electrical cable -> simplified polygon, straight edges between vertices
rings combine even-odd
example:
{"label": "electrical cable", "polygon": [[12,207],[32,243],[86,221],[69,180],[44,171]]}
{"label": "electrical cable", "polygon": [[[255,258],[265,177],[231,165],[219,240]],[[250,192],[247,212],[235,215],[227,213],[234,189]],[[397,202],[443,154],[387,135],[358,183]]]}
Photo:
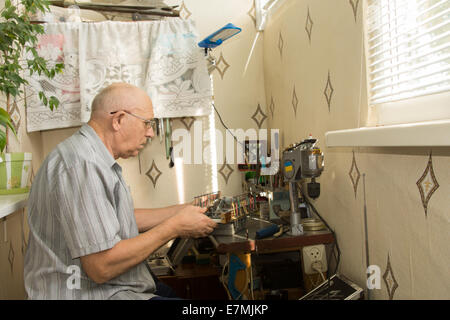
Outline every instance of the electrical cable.
{"label": "electrical cable", "polygon": [[252,266],[250,266],[250,288],[252,300],[255,300],[254,296],[254,292],[253,279]]}
{"label": "electrical cable", "polygon": [[212,102],[212,105],[218,116],[221,123],[225,129],[229,131],[232,136],[233,136],[236,141],[236,142],[240,143],[237,139],[236,137],[231,131],[225,124],[223,121],[221,116],[216,107],[214,102]]}
{"label": "electrical cable", "polygon": [[228,264],[228,259],[224,264],[223,268],[222,269],[221,280],[220,278],[222,285],[223,285],[228,296],[228,299],[231,300],[232,300],[232,298],[227,285],[225,283],[225,279],[224,281],[225,275],[224,276],[225,270]]}
{"label": "electrical cable", "polygon": [[317,271],[320,275],[324,283],[326,280],[326,279],[323,274],[322,271],[323,270],[315,265],[313,265],[312,268],[313,270]]}
{"label": "electrical cable", "polygon": [[239,296],[234,300],[238,300],[242,297],[246,297],[244,295],[245,290],[248,288],[248,271],[246,267],[245,274],[244,288],[241,290]]}
{"label": "electrical cable", "polygon": [[[237,138],[225,124],[221,116],[216,107],[214,102],[212,102],[212,105],[219,118],[220,121],[224,128],[232,135],[236,142],[240,144],[243,148],[245,151],[245,145],[237,139]],[[255,156],[255,159],[257,159],[257,155],[254,154],[251,149],[247,150]],[[244,152],[244,155],[246,163],[248,163],[248,157]]]}
{"label": "electrical cable", "polygon": [[[297,184],[300,190],[302,196],[306,203],[312,208],[314,212],[320,219],[330,231],[332,233],[334,240],[335,247],[338,253],[338,255],[336,258],[336,266],[334,272],[335,275],[337,271],[339,266],[340,260],[340,256],[341,254],[336,235],[334,231],[328,224],[325,219],[323,219],[314,206],[308,199],[303,191],[303,187],[297,181]],[[330,278],[329,274],[327,272],[327,277]],[[334,252],[334,247],[333,250]]]}

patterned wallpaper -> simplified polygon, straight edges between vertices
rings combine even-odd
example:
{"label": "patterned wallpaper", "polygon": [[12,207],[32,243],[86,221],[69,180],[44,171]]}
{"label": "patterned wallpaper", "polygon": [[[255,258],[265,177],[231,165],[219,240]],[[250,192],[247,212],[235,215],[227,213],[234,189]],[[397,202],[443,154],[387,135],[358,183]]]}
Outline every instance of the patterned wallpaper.
{"label": "patterned wallpaper", "polygon": [[[255,29],[255,8],[253,0],[213,0],[206,6],[202,0],[166,0],[168,5],[179,4],[181,18],[194,18],[202,36],[208,35],[230,21],[243,28],[243,32],[213,51],[217,64],[212,73],[216,106],[226,124],[231,128],[280,128],[282,146],[301,140],[311,133],[318,138],[325,155],[325,171],[319,179],[322,187],[321,197],[315,201],[318,209],[336,231],[342,253],[340,272],[365,288],[366,274],[364,239],[368,237],[370,262],[381,267],[381,290],[373,290],[374,299],[450,298],[450,276],[448,272],[450,253],[448,249],[450,174],[450,148],[325,148],[325,131],[357,127],[360,121],[361,108],[367,107],[361,89],[361,54],[362,0],[289,0],[269,22],[263,34],[258,34]],[[176,171],[168,166],[163,143],[156,137],[137,158],[121,161],[125,177],[131,188],[136,207],[159,206],[176,202]],[[0,296],[20,298],[24,291],[20,286],[23,256],[21,252],[26,246],[23,223],[20,212],[0,223],[1,279],[9,279],[8,286],[0,289]],[[12,150],[32,150],[35,155],[33,165],[36,170],[44,156],[74,130],[59,130],[28,135],[23,131],[24,115],[13,106],[11,112],[15,125],[22,130],[19,141],[12,141]],[[196,195],[210,191],[212,170],[210,166],[185,165],[183,174],[186,201]],[[225,157],[215,168],[220,189],[225,195],[240,192],[242,177],[234,164],[228,164]],[[208,118],[191,118],[172,120],[173,129],[184,128],[192,133],[198,120],[208,129]],[[365,198],[367,203],[367,218],[368,235],[364,233],[363,210]],[[225,132],[216,114],[215,127]],[[6,241],[3,230],[7,230]]]}
{"label": "patterned wallpaper", "polygon": [[[264,92],[264,84],[261,79],[250,73],[238,78],[234,75],[241,73],[244,68],[242,57],[245,51],[240,51],[238,45],[243,49],[254,44],[254,38],[256,34],[254,0],[242,1],[230,1],[224,6],[225,12],[216,12],[212,3],[207,6],[201,5],[198,1],[188,0],[180,1],[166,1],[168,5],[180,4],[180,15],[181,19],[193,19],[196,23],[202,37],[207,36],[230,21],[244,30],[239,35],[213,50],[211,54],[215,57],[215,64],[212,68],[213,86],[215,93],[215,105],[227,126],[232,129],[239,128],[262,128],[267,127],[264,93],[260,97],[256,94],[250,95],[242,91],[240,93],[235,91],[235,87],[255,89]],[[219,189],[230,195],[240,193],[241,187],[242,174],[238,171],[234,159],[226,159],[225,148],[222,153],[218,150],[218,162],[215,169],[217,173],[209,172],[203,178],[205,183],[193,187],[201,194],[213,191],[207,177],[213,174],[218,178]],[[140,157],[140,172],[145,174],[151,182],[151,190],[158,190],[160,183],[172,170],[165,165],[166,159],[160,157],[160,153],[154,149],[162,149],[153,143],[145,149]],[[173,129],[183,127],[193,136],[195,132],[195,123],[199,121],[209,130],[207,117],[201,118],[190,117],[172,120]],[[225,134],[225,129],[215,113],[215,128]],[[243,99],[237,104],[231,103],[229,98],[232,93]],[[261,73],[262,71],[262,62],[255,62],[256,58],[250,56],[246,62],[257,63]],[[203,19],[204,15],[216,17],[214,22],[204,23]],[[203,170],[198,168],[193,169],[191,165],[184,165],[184,171]],[[256,48],[260,55],[262,55],[262,48]],[[232,13],[227,15],[227,11]]]}
{"label": "patterned wallpaper", "polygon": [[[379,266],[382,278],[381,289],[370,291],[374,299],[450,298],[450,275],[446,269],[450,260],[448,245],[449,215],[449,148],[326,148],[324,135],[327,131],[359,127],[363,109],[368,107],[364,100],[365,75],[361,66],[362,57],[362,0],[288,0],[270,20],[264,32],[264,70],[269,128],[282,128],[282,146],[302,140],[310,133],[319,139],[319,144],[325,154],[325,171],[319,179],[322,186],[321,197],[316,201],[319,211],[336,231],[342,254],[340,272],[366,289],[366,249],[364,245],[366,237],[369,245],[368,258],[371,264]],[[442,288],[441,279],[446,279],[447,285]],[[366,205],[367,223],[363,219]],[[438,252],[442,257],[433,256]],[[368,233],[363,232],[366,225]]]}
{"label": "patterned wallpaper", "polygon": [[[230,22],[244,29],[239,35],[229,40],[212,52],[216,59],[216,65],[212,72],[214,84],[215,105],[228,128],[260,128],[267,127],[267,116],[263,77],[262,46],[262,36],[257,36],[255,25],[254,0],[230,0],[225,3],[221,0],[210,0],[206,6],[204,1],[192,0],[166,0],[167,5],[180,5],[182,19],[194,19],[201,36],[205,37]],[[182,165],[170,168],[165,153],[164,141],[160,141],[159,137],[155,137],[142,151],[138,157],[119,161],[123,169],[124,178],[130,186],[136,208],[167,206],[181,201],[188,202],[195,196],[213,191],[212,177],[217,177],[217,187],[225,195],[235,195],[242,192],[242,173],[237,170],[237,166],[223,153],[216,166],[202,164]],[[7,279],[7,286],[0,285],[0,298],[11,298],[20,299],[24,297],[23,284],[23,257],[21,252],[27,238],[27,226],[24,227],[24,237],[20,236],[20,211],[0,222],[0,233],[3,238],[3,225],[9,239],[0,242],[0,281]],[[78,128],[62,129],[27,134],[25,123],[24,101],[18,100],[10,111],[14,121],[20,132],[19,139],[11,139],[10,151],[33,151],[33,168],[36,173],[46,155],[60,142],[75,132]],[[173,130],[183,128],[193,134],[197,125],[201,124],[205,133],[211,127],[208,117],[175,118],[171,121]],[[225,130],[215,114],[215,127],[224,134]],[[209,141],[203,141],[202,146],[208,148]]]}

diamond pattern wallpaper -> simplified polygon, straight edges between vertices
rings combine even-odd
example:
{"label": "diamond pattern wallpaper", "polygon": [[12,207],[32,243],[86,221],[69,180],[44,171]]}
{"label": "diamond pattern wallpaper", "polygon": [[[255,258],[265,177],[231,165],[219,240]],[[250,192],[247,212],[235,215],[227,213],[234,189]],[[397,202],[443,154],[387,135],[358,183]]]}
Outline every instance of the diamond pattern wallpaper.
{"label": "diamond pattern wallpaper", "polygon": [[190,18],[192,14],[187,7],[184,0],[182,3],[179,10],[180,14],[180,18],[185,19],[185,20]]}
{"label": "diamond pattern wallpaper", "polygon": [[387,264],[383,277],[386,287],[389,298],[389,300],[393,300],[395,292],[399,286],[397,281],[394,275],[393,269],[391,265],[390,258],[389,254],[388,253]]}
{"label": "diamond pattern wallpaper", "polygon": [[296,93],[295,86],[296,85],[294,85],[292,101],[292,104],[295,117],[297,116],[297,110],[299,101]]}
{"label": "diamond pattern wallpaper", "polygon": [[230,66],[225,59],[222,52],[220,53],[220,57],[217,61],[215,67],[215,71],[216,69],[219,73],[221,77],[221,79],[223,79],[226,72]]}
{"label": "diamond pattern wallpaper", "polygon": [[[418,297],[450,297],[450,292],[441,286],[441,280],[450,281],[447,264],[441,262],[450,260],[450,250],[443,254],[444,258],[432,259],[431,252],[442,253],[442,248],[448,248],[448,231],[450,227],[448,213],[450,203],[448,182],[450,178],[450,151],[448,147],[436,148],[424,152],[424,148],[392,148],[348,147],[328,148],[326,133],[330,131],[365,127],[369,108],[366,95],[366,83],[364,70],[363,31],[364,6],[362,0],[309,0],[293,1],[287,0],[281,9],[271,17],[264,32],[265,50],[264,78],[268,111],[268,128],[281,128],[282,148],[307,138],[310,133],[317,139],[325,158],[325,169],[318,179],[321,184],[321,196],[316,200],[322,211],[321,215],[337,230],[338,240],[346,247],[340,271],[356,279],[359,285],[364,287],[366,279],[362,274],[365,269],[360,254],[365,241],[362,233],[364,210],[367,214],[367,232],[370,236],[370,261],[380,267],[382,280],[387,291],[375,290],[372,295],[376,299],[400,299]],[[426,275],[427,283],[420,281]],[[409,283],[404,283],[409,276]]]}
{"label": "diamond pattern wallpaper", "polygon": [[234,169],[227,163],[226,159],[225,159],[223,164],[221,168],[220,168],[218,172],[219,172],[225,181],[226,184],[228,184],[228,181],[230,177],[234,171]]}
{"label": "diamond pattern wallpaper", "polygon": [[356,23],[357,20],[358,8],[360,0],[349,0],[350,4],[352,8],[355,20]]}
{"label": "diamond pattern wallpaper", "polygon": [[353,150],[353,155],[351,169],[350,168],[349,174],[353,187],[353,189],[355,194],[355,198],[356,200],[358,185],[361,175],[360,172],[356,163],[355,154]]}
{"label": "diamond pattern wallpaper", "polygon": [[330,110],[331,106],[331,103],[333,95],[334,90],[331,82],[330,71],[328,71],[328,76],[326,86],[324,92],[325,98],[326,96],[326,100],[328,107],[328,111],[332,111]]}
{"label": "diamond pattern wallpaper", "polygon": [[281,31],[279,34],[278,45],[278,49],[280,53],[280,57],[282,58],[283,54],[284,42],[283,37]]}
{"label": "diamond pattern wallpaper", "polygon": [[260,105],[259,102],[256,110],[252,117],[252,118],[257,125],[258,129],[261,129],[262,125],[266,119],[267,117],[262,110]]}
{"label": "diamond pattern wallpaper", "polygon": [[309,7],[308,8],[308,13],[306,18],[306,22],[305,29],[308,36],[309,42],[310,43],[311,43],[312,33],[313,26],[314,24],[311,17]]}
{"label": "diamond pattern wallpaper", "polygon": [[162,173],[158,168],[156,165],[154,159],[152,163],[152,164],[148,171],[146,173],[147,177],[150,179],[153,184],[154,189],[156,186],[156,184],[159,178],[162,174]]}
{"label": "diamond pattern wallpaper", "polygon": [[430,152],[428,163],[425,170],[422,175],[416,183],[420,193],[422,204],[427,217],[428,204],[432,197],[439,187],[439,184],[435,176],[433,168],[432,156]]}
{"label": "diamond pattern wallpaper", "polygon": [[[450,147],[387,148],[355,147],[327,148],[326,132],[365,126],[367,109],[366,84],[360,61],[364,61],[362,37],[365,8],[362,0],[287,0],[268,21],[264,32],[256,32],[256,9],[254,0],[208,0],[165,0],[166,4],[179,6],[181,19],[195,19],[200,35],[207,36],[229,22],[243,28],[242,32],[212,51],[217,63],[212,69],[215,106],[229,128],[280,128],[280,150],[313,134],[325,156],[325,168],[318,180],[321,185],[321,194],[314,204],[322,216],[336,232],[342,253],[339,272],[364,289],[367,278],[364,257],[363,209],[367,208],[367,224],[370,243],[370,262],[380,268],[381,290],[373,290],[372,299],[450,299],[450,288],[442,284],[450,283],[448,241],[450,197]],[[129,182],[136,207],[154,207],[189,201],[193,196],[214,191],[211,176],[217,176],[217,187],[226,196],[241,192],[242,175],[228,159],[214,167],[182,165],[182,176],[185,187],[185,198],[177,197],[177,186],[180,168],[170,168],[166,154],[164,136],[155,136],[142,151],[139,158],[121,161],[125,180]],[[7,288],[23,286],[20,267],[27,244],[27,224],[0,220],[2,239],[4,224],[9,239],[0,243],[0,282],[8,284]],[[10,111],[14,124],[23,134],[17,139],[11,138],[11,151],[33,151],[34,176],[46,154],[74,129],[30,134],[25,133],[25,113],[22,102],[17,101],[17,111],[14,105]],[[204,132],[209,129],[209,119],[181,118],[172,122],[172,131],[182,127],[192,135],[200,121]],[[25,292],[5,292],[0,289],[0,299],[24,299]],[[226,131],[214,110],[215,129]]]}
{"label": "diamond pattern wallpaper", "polygon": [[274,117],[275,105],[274,99],[272,95],[271,98],[269,109],[272,117],[272,118]]}

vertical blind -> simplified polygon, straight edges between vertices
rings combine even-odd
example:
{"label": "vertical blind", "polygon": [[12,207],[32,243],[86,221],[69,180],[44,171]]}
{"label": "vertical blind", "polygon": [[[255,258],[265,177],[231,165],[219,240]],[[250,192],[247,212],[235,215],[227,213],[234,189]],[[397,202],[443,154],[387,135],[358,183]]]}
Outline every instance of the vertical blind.
{"label": "vertical blind", "polygon": [[443,92],[450,90],[450,0],[368,0],[367,21],[366,31],[369,85],[370,89],[370,104],[373,105],[402,100],[425,95]]}

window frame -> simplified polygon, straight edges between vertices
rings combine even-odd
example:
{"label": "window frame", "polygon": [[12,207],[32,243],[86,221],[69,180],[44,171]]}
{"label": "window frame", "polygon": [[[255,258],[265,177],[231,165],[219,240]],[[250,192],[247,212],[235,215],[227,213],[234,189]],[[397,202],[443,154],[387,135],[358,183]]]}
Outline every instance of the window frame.
{"label": "window frame", "polygon": [[[264,31],[266,25],[270,18],[270,16],[274,14],[282,5],[286,0],[254,0],[255,2],[256,25],[257,31]],[[268,2],[272,2],[272,3],[269,8],[265,11],[264,7]]]}
{"label": "window frame", "polygon": [[368,58],[369,54],[368,35],[368,0],[363,0],[363,26],[364,50],[362,51],[365,66],[367,99],[368,111],[367,126],[379,126],[418,123],[429,121],[435,121],[450,120],[450,94],[450,90],[444,92],[436,93],[383,103],[373,104],[371,102],[370,70]]}
{"label": "window frame", "polygon": [[[326,146],[330,148],[338,147],[450,147],[450,108],[445,109],[445,105],[450,106],[450,91],[417,97],[388,103],[396,104],[394,109],[387,104],[371,105],[370,100],[370,90],[367,57],[367,38],[366,34],[367,22],[366,18],[367,10],[367,0],[363,0],[363,40],[361,52],[361,86],[364,86],[364,76],[366,81],[366,95],[364,100],[359,100],[360,108],[364,108],[362,123],[365,117],[366,121],[360,128],[330,131],[325,133]],[[425,109],[422,105],[441,105],[433,111],[429,108]],[[412,108],[417,111],[411,112]]]}

